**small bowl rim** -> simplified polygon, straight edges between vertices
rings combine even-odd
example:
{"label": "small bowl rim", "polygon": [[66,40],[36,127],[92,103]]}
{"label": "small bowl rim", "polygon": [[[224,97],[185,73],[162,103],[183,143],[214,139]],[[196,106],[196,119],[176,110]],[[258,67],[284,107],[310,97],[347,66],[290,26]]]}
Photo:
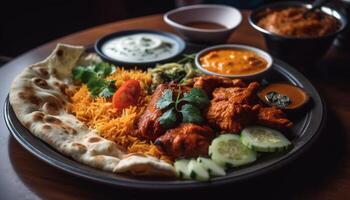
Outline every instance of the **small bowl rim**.
{"label": "small bowl rim", "polygon": [[323,36],[302,37],[288,36],[277,34],[267,30],[257,25],[257,24],[253,18],[256,15],[260,12],[261,12],[267,9],[272,9],[275,7],[290,7],[288,6],[294,7],[292,6],[299,7],[310,7],[313,5],[308,3],[295,1],[286,1],[284,2],[279,2],[271,3],[253,10],[250,14],[248,18],[249,24],[255,29],[261,33],[272,36],[287,39],[305,40],[316,39],[321,39],[334,36],[343,31],[347,25],[348,22],[346,18],[343,13],[341,13],[338,9],[327,6],[323,6],[321,7],[321,11],[325,14],[324,9],[328,9],[332,11],[337,12],[335,13],[341,17],[338,18],[332,15],[334,17],[339,21],[341,25],[339,29],[336,31]]}
{"label": "small bowl rim", "polygon": [[[246,79],[255,77],[261,75],[265,73],[271,69],[273,64],[273,58],[270,54],[263,50],[252,46],[240,44],[220,44],[222,45],[217,45],[206,48],[196,54],[195,60],[195,64],[199,70],[203,72],[208,75],[212,75],[224,77],[229,78],[237,78]],[[267,62],[267,65],[265,69],[261,71],[252,74],[236,75],[222,74],[210,71],[202,67],[199,60],[201,56],[202,56],[210,51],[214,50],[218,50],[221,49],[237,49],[248,50],[253,52],[264,58]]]}
{"label": "small bowl rim", "polygon": [[[132,29],[128,30],[124,30],[110,33],[103,36],[96,40],[94,47],[95,51],[102,59],[117,65],[132,66],[146,66],[169,61],[175,58],[184,52],[185,48],[186,48],[186,44],[184,40],[178,36],[172,33],[168,32],[149,29]],[[137,34],[139,33],[148,33],[160,35],[171,38],[172,39],[177,43],[179,44],[179,48],[177,52],[172,56],[168,58],[153,61],[143,62],[129,62],[112,58],[103,53],[102,49],[101,48],[104,43],[112,39],[112,38],[119,37],[132,34]]]}
{"label": "small bowl rim", "polygon": [[[176,28],[188,31],[198,32],[205,33],[214,33],[230,31],[238,27],[242,22],[243,17],[241,13],[237,8],[230,6],[218,4],[197,4],[199,5],[182,6],[184,7],[177,8],[169,11],[163,15],[163,19],[167,24]],[[194,28],[187,26],[184,25],[173,20],[169,18],[169,16],[175,13],[188,10],[195,9],[199,9],[201,8],[221,8],[230,9],[235,11],[239,14],[237,16],[239,17],[236,24],[230,27],[227,27],[219,29],[206,29]]]}

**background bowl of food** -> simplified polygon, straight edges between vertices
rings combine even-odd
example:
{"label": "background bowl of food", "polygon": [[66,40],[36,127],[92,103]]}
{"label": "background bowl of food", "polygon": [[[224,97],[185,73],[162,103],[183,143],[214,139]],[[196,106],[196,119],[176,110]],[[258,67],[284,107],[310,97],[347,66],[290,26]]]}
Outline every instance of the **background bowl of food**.
{"label": "background bowl of food", "polygon": [[169,25],[176,29],[186,40],[194,42],[217,43],[222,43],[226,42],[229,37],[236,27],[238,27],[242,20],[242,16],[239,10],[235,8],[229,6],[219,5],[209,5],[204,4],[200,5],[186,6],[167,12],[164,16],[164,21]]}
{"label": "background bowl of food", "polygon": [[152,66],[158,63],[163,63],[175,58],[183,52],[186,46],[185,42],[179,37],[171,33],[152,30],[126,30],[112,33],[102,37],[96,41],[94,48],[98,55],[104,60],[111,63],[130,67],[141,66],[145,67]]}
{"label": "background bowl of food", "polygon": [[195,62],[196,66],[204,73],[210,75],[233,78],[252,79],[260,76],[266,73],[271,67],[273,63],[272,57],[266,52],[260,49],[254,47],[243,45],[225,44],[227,45],[218,45],[207,48],[203,50],[196,55]]}
{"label": "background bowl of food", "polygon": [[309,65],[313,66],[316,62],[320,60],[327,51],[333,42],[336,36],[344,29],[347,24],[346,18],[342,13],[335,9],[330,7],[324,6],[317,10],[312,12],[304,13],[311,8],[311,4],[299,2],[281,2],[279,3],[274,3],[257,9],[252,12],[249,18],[249,23],[258,31],[263,34],[268,51],[274,56],[278,57],[294,65],[298,68],[305,71]]}

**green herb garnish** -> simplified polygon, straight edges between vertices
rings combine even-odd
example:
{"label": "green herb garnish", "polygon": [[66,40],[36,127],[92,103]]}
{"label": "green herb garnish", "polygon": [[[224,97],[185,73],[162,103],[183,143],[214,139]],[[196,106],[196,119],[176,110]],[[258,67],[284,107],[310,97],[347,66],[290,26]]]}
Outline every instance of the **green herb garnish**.
{"label": "green herb garnish", "polygon": [[160,74],[160,77],[166,82],[170,82],[172,81],[176,83],[180,82],[186,75],[187,74],[185,70],[181,70],[172,72],[165,71]]}
{"label": "green herb garnish", "polygon": [[192,88],[190,92],[189,93],[185,93],[183,98],[180,100],[185,101],[186,101],[195,105],[199,107],[200,108],[202,108],[208,105],[209,103],[209,99],[205,91],[201,89],[197,88]]}
{"label": "green herb garnish", "polygon": [[166,128],[170,128],[176,123],[177,119],[176,113],[174,108],[171,108],[171,109],[165,112],[162,116],[158,118],[159,122],[162,126]]}
{"label": "green herb garnish", "polygon": [[180,111],[182,115],[182,120],[183,122],[194,123],[202,123],[204,120],[199,109],[195,106],[191,104],[187,104],[183,105]]}
{"label": "green herb garnish", "polygon": [[[179,91],[175,101],[173,98],[173,91],[169,89],[165,90],[155,105],[158,109],[167,110],[159,119],[160,124],[166,128],[173,126],[178,119],[176,118],[181,114],[182,118],[182,122],[189,123],[202,123],[204,120],[201,114],[200,108],[204,107],[209,104],[209,99],[207,95],[204,90],[197,88],[192,88],[190,92],[184,93],[182,98],[180,98],[181,94],[181,90],[179,86]],[[178,107],[179,103],[183,103],[184,102],[180,109]]]}
{"label": "green herb garnish", "polygon": [[182,64],[186,64],[185,63],[191,62],[193,63],[195,59],[196,55],[196,53],[192,53],[194,54],[184,54],[184,58],[183,58],[176,63]]}
{"label": "green herb garnish", "polygon": [[265,97],[269,103],[270,102],[273,105],[283,109],[287,107],[291,102],[290,98],[287,96],[273,91],[266,94]]}
{"label": "green herb garnish", "polygon": [[108,98],[112,96],[115,92],[116,90],[115,81],[111,80],[109,80],[103,79],[115,71],[115,66],[109,64],[104,62],[99,62],[101,63],[95,63],[91,65],[84,67],[86,66],[78,66],[72,69],[73,80],[78,81],[84,84],[87,84],[90,94],[94,97],[103,97]]}
{"label": "green herb garnish", "polygon": [[159,84],[168,82],[172,82],[179,83],[182,85],[186,85],[190,83],[191,83],[192,78],[193,78],[202,74],[202,72],[195,67],[194,61],[196,54],[186,54],[183,59],[180,60],[176,62],[163,64],[164,65],[158,65],[154,68],[149,68],[148,70],[152,75],[152,84],[150,88],[152,92]]}
{"label": "green herb garnish", "polygon": [[169,106],[170,104],[174,103],[173,98],[173,94],[171,90],[169,89],[166,90],[165,89],[161,97],[157,102],[156,105],[158,109],[163,109]]}

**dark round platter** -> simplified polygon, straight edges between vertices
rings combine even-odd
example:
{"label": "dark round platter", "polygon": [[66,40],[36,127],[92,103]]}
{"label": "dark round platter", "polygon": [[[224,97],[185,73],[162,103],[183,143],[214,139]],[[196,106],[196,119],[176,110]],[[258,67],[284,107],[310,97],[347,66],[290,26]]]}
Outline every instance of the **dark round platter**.
{"label": "dark round platter", "polygon": [[7,126],[12,134],[21,145],[35,156],[55,167],[72,174],[94,181],[122,187],[155,190],[163,190],[184,189],[208,187],[215,186],[242,181],[267,173],[283,166],[292,161],[306,151],[317,138],[321,131],[325,123],[326,115],[325,105],[317,91],[313,86],[303,75],[287,64],[277,59],[274,59],[274,64],[271,71],[265,79],[269,82],[284,81],[303,88],[311,96],[311,100],[302,110],[295,112],[287,113],[295,125],[286,135],[292,142],[294,146],[290,151],[282,153],[267,154],[258,159],[255,163],[240,168],[236,168],[226,174],[226,176],[213,178],[208,182],[200,182],[189,180],[176,180],[149,178],[139,178],[126,175],[115,174],[96,169],[77,162],[61,154],[33,135],[18,121],[7,97],[4,107],[4,116]]}

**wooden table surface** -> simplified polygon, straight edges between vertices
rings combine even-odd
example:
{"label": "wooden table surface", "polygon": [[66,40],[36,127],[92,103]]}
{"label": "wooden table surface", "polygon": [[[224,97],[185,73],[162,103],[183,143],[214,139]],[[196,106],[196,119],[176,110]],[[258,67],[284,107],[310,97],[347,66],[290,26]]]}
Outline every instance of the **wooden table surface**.
{"label": "wooden table surface", "polygon": [[[191,191],[191,194],[197,193],[210,195],[212,193],[222,198],[292,199],[350,199],[350,149],[348,143],[350,143],[350,65],[350,54],[333,49],[327,56],[320,68],[327,69],[326,73],[313,73],[310,79],[324,98],[328,108],[328,122],[324,131],[319,139],[308,152],[288,166],[262,177],[246,182],[213,189]],[[130,199],[149,197],[159,199],[169,197],[186,197],[187,192],[179,191],[175,193],[152,192],[129,190],[93,183],[66,173],[50,166],[32,155],[22,148],[10,134],[5,125],[4,120],[0,120],[0,199],[9,200],[24,199],[117,199],[122,197]],[[58,42],[73,44],[86,45],[94,43],[96,39],[111,32],[129,29],[142,28],[153,29],[174,32],[171,28],[164,23],[161,15],[156,15],[117,22],[90,29],[61,38],[34,49],[20,56],[0,69],[0,103],[2,107],[12,80],[23,68],[46,57]],[[249,26],[247,22],[248,12],[243,12],[244,16],[243,22],[230,39],[230,43],[248,44],[265,49],[262,37]]]}

